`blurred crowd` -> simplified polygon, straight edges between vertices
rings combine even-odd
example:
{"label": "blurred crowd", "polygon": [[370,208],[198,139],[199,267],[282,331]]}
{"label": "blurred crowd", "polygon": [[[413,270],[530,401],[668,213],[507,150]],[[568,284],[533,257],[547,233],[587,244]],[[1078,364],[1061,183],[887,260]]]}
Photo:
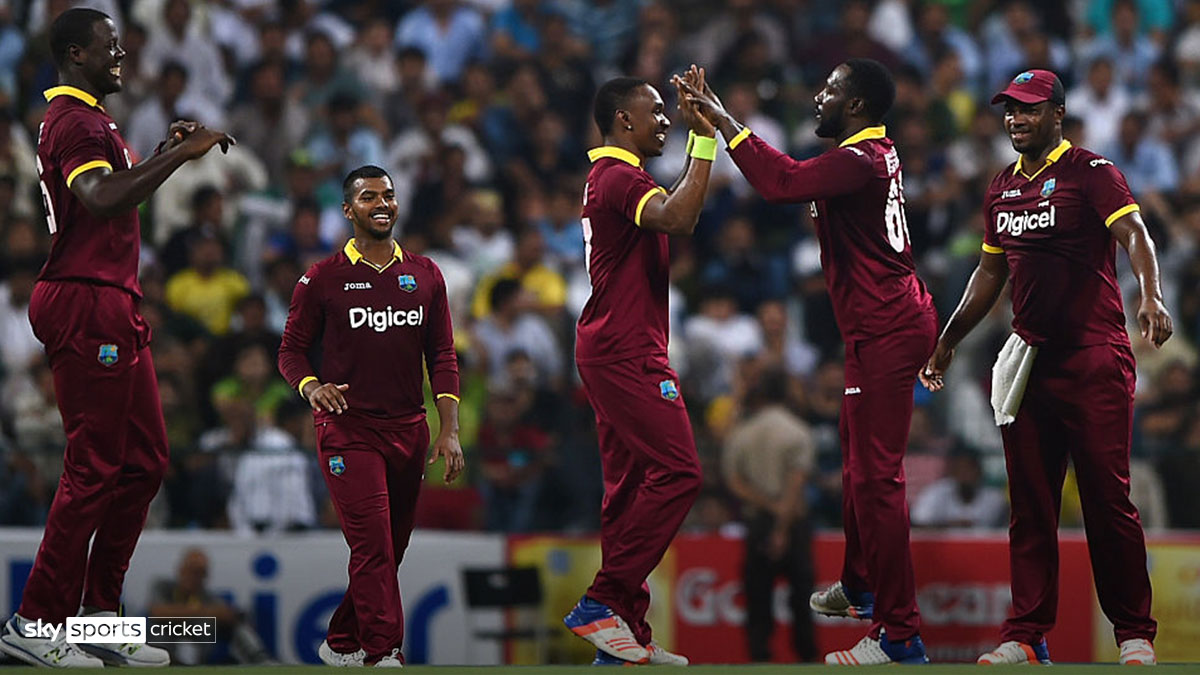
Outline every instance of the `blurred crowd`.
{"label": "blurred crowd", "polygon": [[[280,531],[337,526],[316,462],[310,410],[278,374],[274,362],[293,286],[310,264],[342,247],[351,232],[341,213],[340,181],[353,167],[375,163],[392,173],[402,209],[396,235],[404,249],[434,258],[446,277],[462,371],[462,439],[470,472],[451,487],[426,482],[417,525],[454,529],[594,531],[603,489],[592,416],[572,362],[574,322],[589,294],[579,216],[588,149],[600,143],[590,116],[596,85],[619,73],[645,78],[674,106],[668,77],[697,62],[731,112],[771,144],[804,158],[826,149],[813,133],[812,97],[831,68],[850,56],[870,56],[892,67],[897,83],[897,102],[885,122],[903,161],[908,223],[919,268],[945,319],[979,258],[982,194],[992,175],[1015,158],[990,95],[1029,66],[1054,69],[1067,85],[1066,137],[1113,160],[1127,176],[1156,242],[1177,335],[1156,352],[1132,330],[1138,371],[1133,495],[1149,528],[1200,526],[1200,413],[1196,346],[1200,330],[1200,0],[995,0],[473,0],[0,0],[0,526],[41,524],[61,471],[64,439],[50,372],[26,316],[31,289],[48,247],[33,146],[55,72],[45,39],[49,19],[70,6],[93,6],[112,16],[122,37],[124,90],[104,103],[137,153],[151,153],[173,119],[188,118],[231,132],[240,144],[183,166],[143,207],[142,311],[154,329],[153,348],[172,453],[169,475],[151,510],[150,527]],[[837,418],[843,394],[841,351],[807,208],[763,203],[721,151],[695,237],[672,241],[671,359],[680,376],[705,470],[705,487],[684,529],[695,532],[725,531],[750,517],[738,468],[774,443],[787,444],[806,473],[803,509],[813,527],[839,527],[841,478]],[[914,525],[933,527],[998,527],[1007,521],[1002,448],[987,400],[991,364],[1008,331],[1008,300],[961,347],[942,394],[917,391],[906,470]],[[670,186],[684,162],[685,129],[675,124],[664,155],[647,166],[660,183]],[[1119,262],[1128,315],[1136,305],[1136,286],[1121,252]],[[1069,486],[1063,522],[1080,523]],[[793,430],[746,443],[763,426]]]}

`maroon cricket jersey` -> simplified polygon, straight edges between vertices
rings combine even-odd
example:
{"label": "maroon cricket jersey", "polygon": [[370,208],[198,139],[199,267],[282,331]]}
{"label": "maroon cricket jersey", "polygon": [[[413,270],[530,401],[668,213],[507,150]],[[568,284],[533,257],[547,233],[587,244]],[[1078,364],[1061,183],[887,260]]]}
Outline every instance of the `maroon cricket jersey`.
{"label": "maroon cricket jersey", "polygon": [[1129,345],[1122,300],[1115,270],[1115,241],[1108,227],[1120,217],[1139,209],[1122,174],[1109,160],[1064,141],[1049,154],[1046,164],[1030,176],[1019,160],[993,178],[984,201],[985,232],[983,251],[1005,255],[1010,274],[1014,331],[1029,344],[1074,347],[1111,343]]}
{"label": "maroon cricket jersey", "polygon": [[730,155],[752,186],[769,202],[809,202],[820,245],[823,271],[842,338],[847,342],[877,337],[894,332],[916,321],[921,314],[933,312],[932,299],[916,272],[905,215],[900,159],[883,126],[866,128],[820,156],[800,162],[776,150],[746,129],[730,142]]}
{"label": "maroon cricket jersey", "polygon": [[[428,371],[434,396],[459,397],[459,376],[444,280],[438,266],[429,258],[403,251],[394,241],[394,260],[380,269],[364,259],[351,238],[340,252],[314,264],[296,284],[279,353],[279,369],[289,384],[300,390],[311,378],[326,383],[350,385],[344,396],[350,408],[341,416],[324,411],[314,412],[317,424],[351,416],[377,424],[407,424],[424,419],[422,358]],[[319,368],[315,368],[308,357],[315,346],[319,351]]]}
{"label": "maroon cricket jersey", "polygon": [[117,286],[140,298],[141,290],[137,279],[140,243],[140,226],[136,207],[108,218],[92,214],[69,188],[80,174],[96,168],[106,168],[112,171],[129,170],[133,165],[131,151],[118,131],[117,125],[93,96],[75,87],[57,86],[44,92],[49,104],[38,134],[37,167],[48,225],[52,238],[51,251],[38,279],[45,280],[74,280]]}
{"label": "maroon cricket jersey", "polygon": [[582,364],[607,363],[638,356],[666,356],[668,335],[669,252],[667,234],[640,229],[641,213],[652,194],[664,191],[641,166],[637,156],[621,148],[606,146],[588,151],[593,164],[585,186],[582,219],[586,263],[591,285],[591,294],[582,311],[577,325],[576,362]]}

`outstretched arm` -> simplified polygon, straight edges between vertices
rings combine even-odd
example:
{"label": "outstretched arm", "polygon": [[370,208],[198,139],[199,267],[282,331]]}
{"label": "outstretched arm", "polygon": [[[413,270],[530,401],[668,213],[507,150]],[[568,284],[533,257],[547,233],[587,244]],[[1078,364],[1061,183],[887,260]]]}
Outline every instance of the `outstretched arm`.
{"label": "outstretched arm", "polygon": [[1134,211],[1119,218],[1110,225],[1112,234],[1128,253],[1133,271],[1139,283],[1141,299],[1137,316],[1142,336],[1159,348],[1173,334],[1173,321],[1163,302],[1158,265],[1155,246],[1138,212]]}
{"label": "outstretched arm", "polygon": [[[165,150],[125,171],[113,171],[108,167],[100,167],[81,173],[70,182],[69,187],[90,212],[100,217],[107,217],[133,209],[148,198],[170,175],[187,161],[201,157],[219,143],[224,151],[237,142],[230,136],[222,132],[202,127],[198,127],[181,140],[169,141]],[[172,137],[178,131],[182,137],[184,131],[172,124]]]}
{"label": "outstretched arm", "polygon": [[730,156],[748,181],[766,200],[777,203],[795,203],[829,198],[851,193],[864,186],[874,172],[872,160],[856,148],[839,148],[812,159],[799,161],[772,147],[731,116],[711,89],[701,78],[692,77],[683,82],[683,95],[719,130],[726,141]]}
{"label": "outstretched arm", "polygon": [[944,386],[943,377],[953,358],[955,348],[988,313],[996,302],[1008,278],[1008,268],[1004,253],[991,253],[984,251],[981,255],[979,265],[971,277],[958,306],[950,318],[938,341],[933,353],[918,376],[923,385],[931,391],[938,391]]}

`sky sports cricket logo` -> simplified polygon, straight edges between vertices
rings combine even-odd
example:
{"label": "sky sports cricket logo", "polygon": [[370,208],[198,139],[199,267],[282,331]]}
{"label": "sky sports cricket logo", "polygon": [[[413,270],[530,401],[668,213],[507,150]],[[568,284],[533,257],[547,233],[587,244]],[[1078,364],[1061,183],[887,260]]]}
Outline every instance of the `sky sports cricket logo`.
{"label": "sky sports cricket logo", "polygon": [[57,640],[64,631],[66,642],[91,644],[156,643],[207,643],[212,644],[216,642],[216,617],[171,617],[91,616],[87,617],[68,617],[65,626],[40,620],[27,622],[23,627],[24,637]]}

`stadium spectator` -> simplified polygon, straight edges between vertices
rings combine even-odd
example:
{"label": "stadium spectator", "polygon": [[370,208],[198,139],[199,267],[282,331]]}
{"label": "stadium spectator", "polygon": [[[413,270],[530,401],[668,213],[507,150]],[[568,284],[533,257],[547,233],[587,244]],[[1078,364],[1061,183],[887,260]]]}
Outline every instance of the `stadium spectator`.
{"label": "stadium spectator", "polygon": [[1094,59],[1088,67],[1087,73],[1081,84],[1069,91],[1067,97],[1073,111],[1077,111],[1083,123],[1084,133],[1082,143],[1085,147],[1097,149],[1108,148],[1116,142],[1121,120],[1130,109],[1133,102],[1124,86],[1114,81],[1113,62],[1104,56]]}
{"label": "stadium spectator", "polygon": [[[183,552],[174,578],[157,579],[152,584],[146,613],[150,617],[214,617],[217,622],[218,639],[229,646],[230,653],[237,663],[268,665],[274,662],[252,624],[248,615],[211,591],[207,585],[210,568],[209,556],[201,548],[189,548]],[[202,643],[163,643],[175,662],[185,665],[203,665],[217,648]]]}
{"label": "stadium spectator", "polygon": [[722,475],[729,491],[742,502],[742,517],[747,526],[742,576],[746,597],[746,637],[752,662],[772,661],[770,645],[775,626],[775,582],[780,575],[787,580],[791,613],[791,641],[795,661],[810,662],[817,658],[812,617],[807,601],[815,580],[811,546],[812,531],[806,493],[815,465],[815,444],[808,426],[786,407],[787,392],[786,375],[777,369],[763,372],[744,400],[745,415],[728,436],[721,458]]}
{"label": "stadium spectator", "polygon": [[551,462],[551,437],[525,419],[533,412],[535,393],[531,382],[520,383],[502,375],[493,379],[488,385],[486,410],[477,441],[482,478],[479,486],[485,505],[485,526],[488,530],[504,532],[531,532],[545,519],[538,519],[539,501],[542,497],[545,472]]}
{"label": "stadium spectator", "polygon": [[477,10],[455,0],[425,0],[405,15],[396,28],[395,48],[416,47],[426,55],[439,83],[448,84],[456,81],[467,64],[486,55],[488,47],[486,26],[484,20]]}
{"label": "stadium spectator", "polygon": [[487,363],[487,370],[492,378],[503,377],[510,354],[519,351],[529,356],[535,365],[539,383],[554,390],[561,390],[565,373],[561,349],[553,332],[543,317],[534,312],[536,301],[532,294],[523,288],[520,281],[501,278],[493,284],[489,295],[490,313],[474,325],[475,345]]}
{"label": "stadium spectator", "polygon": [[200,321],[211,334],[219,336],[227,332],[236,302],[249,293],[249,285],[243,275],[225,265],[224,244],[218,234],[209,229],[197,233],[190,245],[188,253],[188,267],[178,272],[167,280],[165,299],[169,308]]}
{"label": "stadium spectator", "polygon": [[916,495],[912,505],[911,518],[914,527],[947,528],[999,528],[1007,522],[1008,508],[1004,494],[995,488],[984,484],[981,459],[977,452],[962,446],[955,448],[947,460],[945,477],[930,485]]}

